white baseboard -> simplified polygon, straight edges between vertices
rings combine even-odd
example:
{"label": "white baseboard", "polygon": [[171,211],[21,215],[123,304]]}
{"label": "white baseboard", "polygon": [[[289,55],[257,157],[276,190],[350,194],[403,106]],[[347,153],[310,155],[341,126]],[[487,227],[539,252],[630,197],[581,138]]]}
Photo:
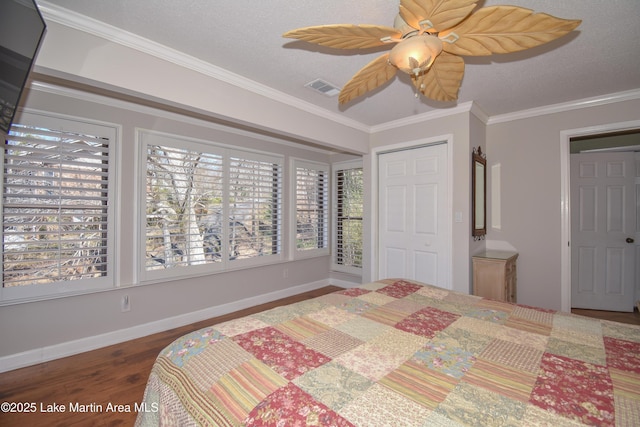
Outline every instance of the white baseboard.
{"label": "white baseboard", "polygon": [[49,361],[116,344],[208,319],[272,301],[310,291],[333,284],[327,279],[272,292],[209,308],[119,330],[44,347],[6,356],[0,357],[0,372],[4,372]]}
{"label": "white baseboard", "polygon": [[338,279],[332,278],[330,279],[329,280],[330,284],[336,286],[344,288],[352,288],[360,286],[363,283],[357,282],[359,283]]}

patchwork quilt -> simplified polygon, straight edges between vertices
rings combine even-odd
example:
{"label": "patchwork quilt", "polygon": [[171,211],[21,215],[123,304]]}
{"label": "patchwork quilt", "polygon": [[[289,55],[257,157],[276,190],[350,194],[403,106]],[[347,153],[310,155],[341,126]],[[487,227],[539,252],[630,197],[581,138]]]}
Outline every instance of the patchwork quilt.
{"label": "patchwork quilt", "polygon": [[146,411],[139,414],[136,425],[273,426],[483,426],[640,426],[640,327],[480,298],[410,281],[391,278],[219,324],[185,335],[161,351],[151,372],[144,397]]}

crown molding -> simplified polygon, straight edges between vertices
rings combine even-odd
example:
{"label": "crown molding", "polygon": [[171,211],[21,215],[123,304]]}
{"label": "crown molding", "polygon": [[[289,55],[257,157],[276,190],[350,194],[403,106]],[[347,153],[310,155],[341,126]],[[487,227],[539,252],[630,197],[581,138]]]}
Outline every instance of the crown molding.
{"label": "crown molding", "polygon": [[370,127],[360,122],[329,111],[297,98],[204,61],[148,39],[115,27],[103,22],[69,10],[43,0],[38,1],[40,10],[45,20],[87,33],[158,58],[190,70],[206,75],[215,79],[307,112],[315,115],[358,130],[369,133]]}
{"label": "crown molding", "polygon": [[390,130],[424,122],[457,114],[473,111],[474,102],[466,102],[451,108],[436,110],[388,122],[379,125],[375,125],[370,128],[370,132],[373,133]]}
{"label": "crown molding", "polygon": [[483,123],[486,125],[489,121],[490,117],[482,108],[477,102],[473,101],[471,107],[470,112]]}
{"label": "crown molding", "polygon": [[562,103],[504,114],[491,116],[485,124],[489,125],[500,123],[546,115],[599,106],[633,100],[640,99],[640,89],[633,90],[609,94]]}
{"label": "crown molding", "polygon": [[640,89],[589,98],[508,113],[490,116],[474,101],[462,103],[452,108],[434,110],[421,114],[376,125],[370,126],[319,107],[315,105],[201,60],[129,32],[124,31],[105,23],[69,10],[43,0],[38,0],[38,4],[45,20],[87,33],[161,59],[221,81],[317,116],[369,134],[398,128],[466,112],[470,112],[486,125],[490,125],[512,121],[636,99],[640,99]]}

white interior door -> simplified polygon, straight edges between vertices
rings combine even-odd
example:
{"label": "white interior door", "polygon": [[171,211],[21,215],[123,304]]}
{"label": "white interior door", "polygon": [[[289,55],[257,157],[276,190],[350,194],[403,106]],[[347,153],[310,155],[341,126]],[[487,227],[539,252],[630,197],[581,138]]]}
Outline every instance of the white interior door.
{"label": "white interior door", "polygon": [[616,311],[633,311],[634,305],[635,269],[635,214],[636,210],[634,153],[620,152],[610,153],[584,153],[571,155],[571,253],[572,265],[571,269],[572,307]]}
{"label": "white interior door", "polygon": [[450,289],[450,229],[447,225],[448,211],[448,174],[447,147],[446,143],[381,154],[378,157],[378,173],[379,177],[378,198],[379,203],[378,270],[379,278],[402,278],[411,279]]}

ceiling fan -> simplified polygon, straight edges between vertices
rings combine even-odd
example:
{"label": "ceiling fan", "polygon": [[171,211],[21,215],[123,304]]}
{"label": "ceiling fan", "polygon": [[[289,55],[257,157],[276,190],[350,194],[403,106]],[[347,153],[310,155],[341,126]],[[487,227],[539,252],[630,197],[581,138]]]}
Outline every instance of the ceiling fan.
{"label": "ceiling fan", "polygon": [[394,27],[371,25],[339,24],[305,27],[286,32],[283,36],[337,49],[368,49],[386,45],[393,46],[391,51],[373,60],[354,75],[341,90],[338,103],[344,104],[386,83],[400,70],[410,75],[417,92],[436,101],[455,101],[464,75],[464,59],[460,56],[480,56],[515,52],[535,47],[563,36],[575,29],[582,21],[563,19],[520,7],[503,5],[486,7],[475,10],[478,0],[400,0],[399,13],[395,19]]}

